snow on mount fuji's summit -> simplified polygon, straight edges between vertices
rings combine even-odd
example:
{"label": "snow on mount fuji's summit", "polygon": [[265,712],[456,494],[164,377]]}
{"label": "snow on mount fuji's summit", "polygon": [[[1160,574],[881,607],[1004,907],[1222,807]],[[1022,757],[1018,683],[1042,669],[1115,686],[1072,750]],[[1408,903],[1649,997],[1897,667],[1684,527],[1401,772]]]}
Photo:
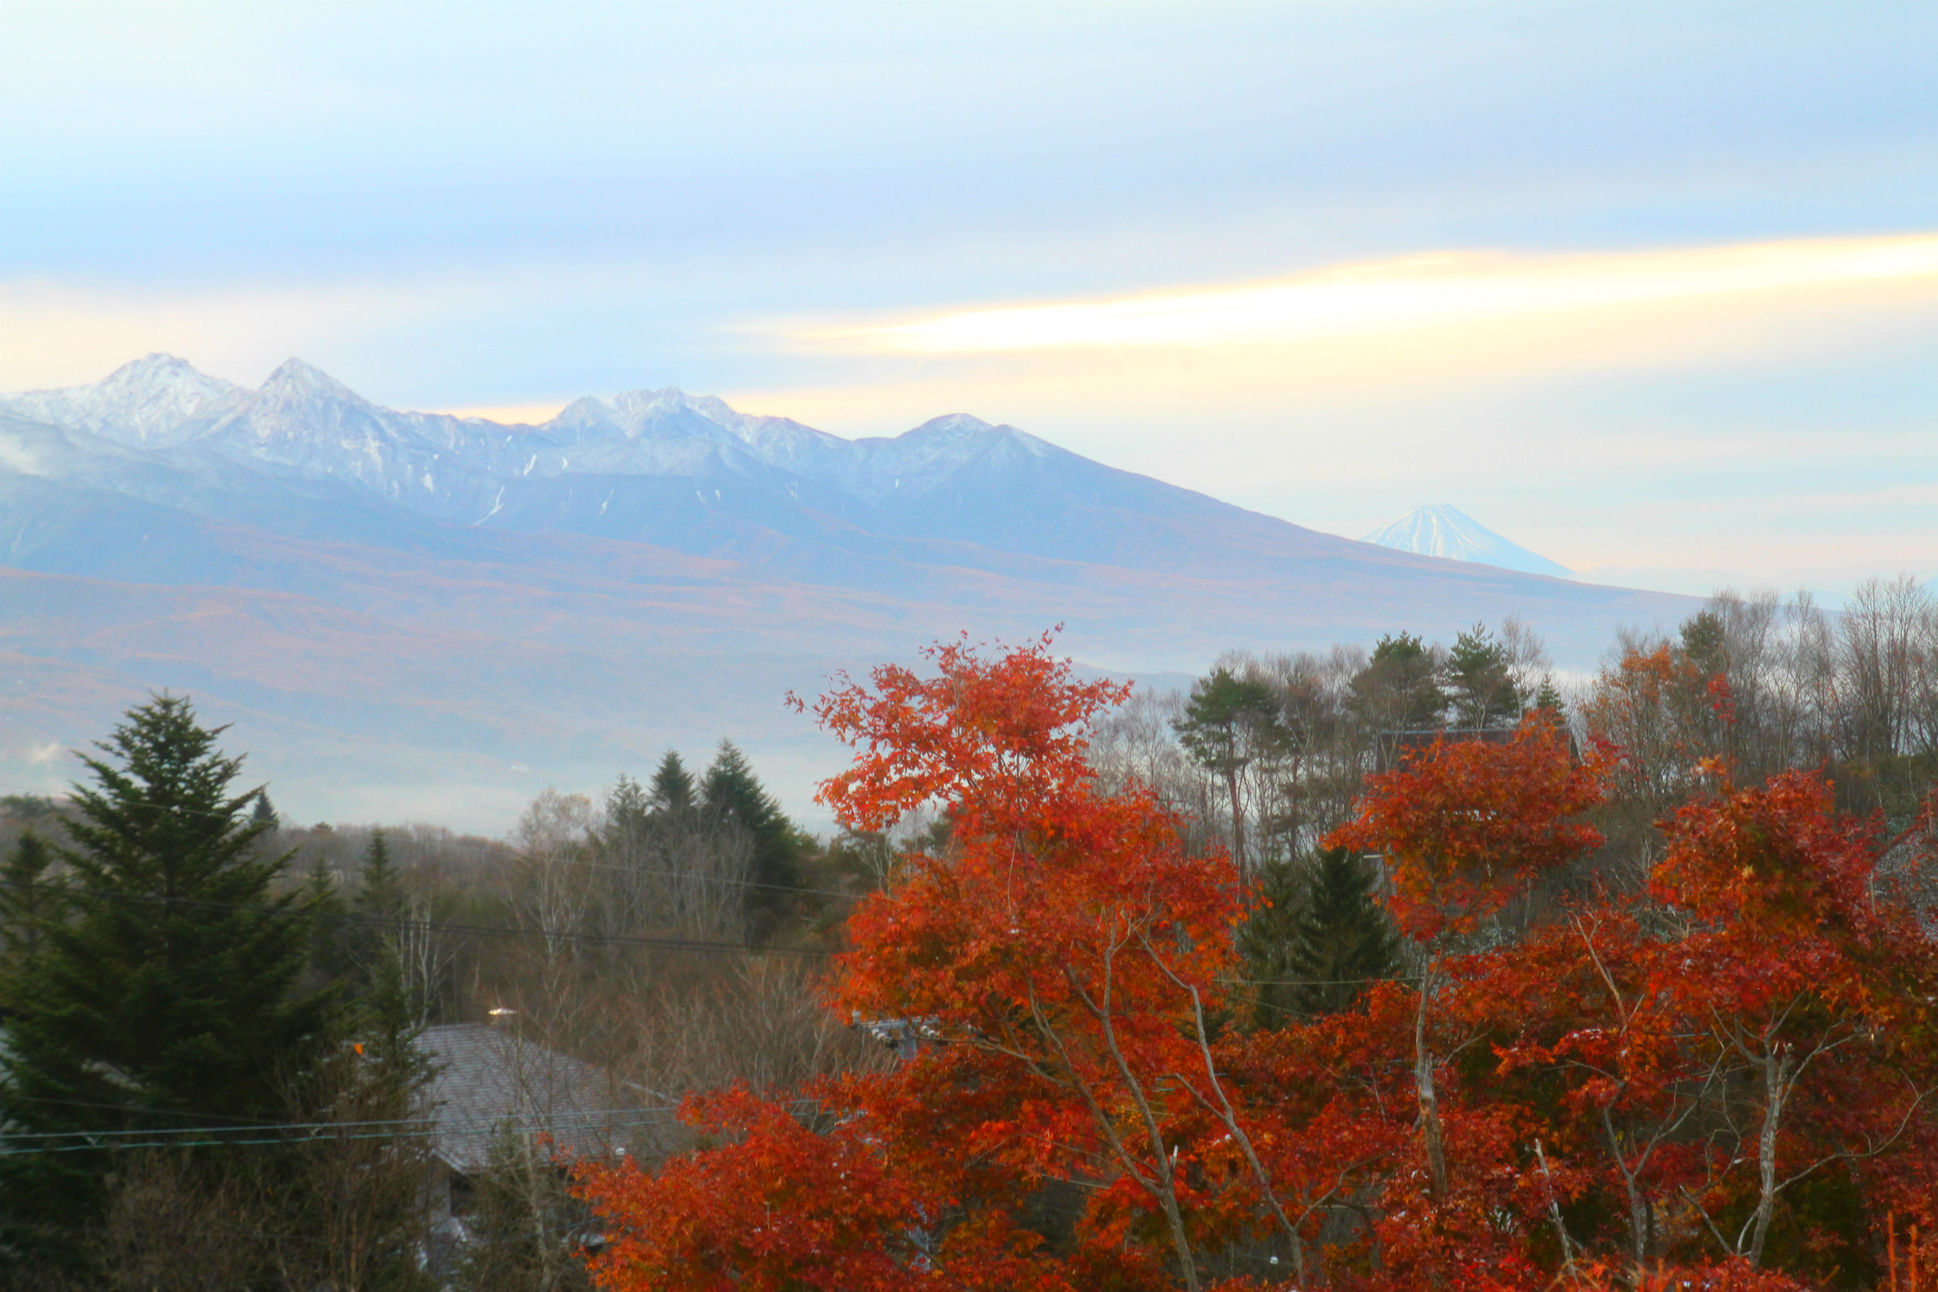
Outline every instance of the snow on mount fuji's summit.
{"label": "snow on mount fuji's summit", "polygon": [[237,401],[246,392],[231,383],[200,372],[184,360],[164,353],[153,353],[121,366],[102,380],[84,385],[0,395],[0,410],[30,420],[80,430],[139,447],[166,447],[181,442],[183,427]]}
{"label": "snow on mount fuji's summit", "polygon": [[1450,505],[1421,506],[1400,519],[1363,537],[1363,541],[1406,552],[1493,566],[1518,572],[1572,578],[1574,572],[1493,532]]}

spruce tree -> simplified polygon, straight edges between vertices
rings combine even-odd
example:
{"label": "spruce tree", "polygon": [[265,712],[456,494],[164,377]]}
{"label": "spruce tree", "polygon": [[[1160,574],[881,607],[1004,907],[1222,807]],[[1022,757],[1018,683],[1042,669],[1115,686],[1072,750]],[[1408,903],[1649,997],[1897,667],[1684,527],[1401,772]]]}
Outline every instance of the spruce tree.
{"label": "spruce tree", "polygon": [[647,795],[647,803],[650,814],[656,819],[668,818],[682,819],[693,812],[696,806],[696,786],[677,751],[668,751],[655,771]]}
{"label": "spruce tree", "polygon": [[395,955],[395,942],[406,913],[407,898],[402,878],[393,862],[384,832],[380,829],[373,831],[360,868],[357,890],[350,904],[349,916],[353,929],[351,941],[357,985],[366,987],[373,978],[372,969],[385,955]]}
{"label": "spruce tree", "polygon": [[1306,893],[1304,880],[1296,862],[1272,861],[1261,867],[1260,888],[1262,900],[1239,931],[1238,946],[1256,991],[1253,1007],[1253,1025],[1272,1030],[1301,1016],[1291,961]]}
{"label": "spruce tree", "polygon": [[[0,871],[0,984],[17,979],[39,954],[45,940],[45,928],[58,912],[59,888],[50,882],[49,870],[54,857],[47,843],[31,830],[22,834]],[[0,1010],[6,1006],[5,997],[0,995]]]}
{"label": "spruce tree", "polygon": [[67,844],[58,851],[70,874],[62,921],[45,926],[42,952],[7,983],[9,1056],[0,1094],[0,1119],[15,1131],[40,1135],[42,1149],[0,1156],[0,1246],[13,1260],[82,1268],[88,1237],[102,1221],[114,1153],[90,1146],[89,1133],[288,1119],[284,1080],[310,1063],[323,1039],[329,994],[298,992],[310,948],[311,922],[299,893],[276,894],[290,857],[266,854],[258,845],[267,827],[250,819],[259,792],[234,787],[242,763],[216,748],[221,729],[202,728],[188,700],[164,695],[131,710],[94,755],[82,758],[92,782],[76,786]]}
{"label": "spruce tree", "polygon": [[357,932],[350,922],[348,909],[334,874],[320,856],[311,861],[304,887],[303,904],[309,916],[310,938],[310,967],[304,986],[313,987],[341,981],[347,984],[354,961],[354,939]]}
{"label": "spruce tree", "polygon": [[1289,1000],[1293,1009],[1305,1016],[1339,1012],[1351,1007],[1372,980],[1393,976],[1399,968],[1397,940],[1387,916],[1376,900],[1366,861],[1341,848],[1320,852],[1310,871],[1286,961],[1287,978],[1294,981]]}
{"label": "spruce tree", "polygon": [[798,832],[759,781],[744,755],[732,742],[724,739],[714,760],[705,773],[701,788],[701,811],[713,827],[745,829],[753,841],[751,884],[746,890],[745,906],[749,939],[758,943],[772,936],[789,908],[792,896],[786,890],[801,886],[797,866],[800,844]]}

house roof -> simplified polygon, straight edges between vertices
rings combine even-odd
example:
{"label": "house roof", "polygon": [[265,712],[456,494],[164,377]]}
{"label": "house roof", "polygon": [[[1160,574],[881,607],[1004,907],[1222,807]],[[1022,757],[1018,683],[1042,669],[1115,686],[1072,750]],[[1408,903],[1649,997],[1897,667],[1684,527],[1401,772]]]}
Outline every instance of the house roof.
{"label": "house roof", "polygon": [[429,1026],[419,1042],[437,1070],[427,1093],[435,1122],[432,1151],[454,1171],[469,1174],[486,1165],[494,1141],[505,1132],[549,1135],[556,1148],[576,1157],[606,1155],[643,1116],[623,1085],[600,1068],[519,1036],[508,1027],[477,1024]]}

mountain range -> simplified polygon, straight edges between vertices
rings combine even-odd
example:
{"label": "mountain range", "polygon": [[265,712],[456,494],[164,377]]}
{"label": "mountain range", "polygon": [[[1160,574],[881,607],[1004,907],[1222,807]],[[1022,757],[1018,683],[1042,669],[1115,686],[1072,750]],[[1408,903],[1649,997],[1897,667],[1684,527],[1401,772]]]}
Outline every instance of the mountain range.
{"label": "mountain range", "polygon": [[1681,599],[1412,554],[1324,534],[1086,459],[1017,429],[954,413],[894,437],[848,439],[669,388],[577,400],[540,426],[386,409],[294,358],[253,389],[216,379],[171,356],[149,355],[90,385],[0,396],[0,785],[48,786],[72,771],[61,753],[100,735],[123,705],[159,687],[191,692],[299,812],[503,824],[545,782],[584,787],[645,767],[669,744],[699,755],[722,734],[743,742],[794,806],[839,755],[779,703],[789,688],[810,694],[830,671],[908,656],[938,635],[1024,637],[1064,623],[1063,650],[1107,671],[1145,675],[1194,673],[1222,649],[1321,646],[1403,628],[1445,637],[1469,623],[1517,614],[1546,636],[1559,662],[1589,663],[1619,624],[1664,621],[1684,612]]}

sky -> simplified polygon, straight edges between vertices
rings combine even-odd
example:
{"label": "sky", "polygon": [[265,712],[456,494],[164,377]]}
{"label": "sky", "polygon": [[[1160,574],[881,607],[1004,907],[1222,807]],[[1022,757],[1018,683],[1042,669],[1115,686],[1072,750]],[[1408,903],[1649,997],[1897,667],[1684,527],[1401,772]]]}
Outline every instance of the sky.
{"label": "sky", "polygon": [[1938,574],[1938,5],[1891,3],[1389,3],[1385,0],[1056,0],[857,4],[99,3],[0,3],[0,390],[84,382],[156,349],[249,385],[297,354],[389,406],[542,418],[576,395],[674,385],[847,435],[894,433],[950,411],[1010,422],[1078,452],[1314,527],[1358,537],[1422,503],[1446,503],[1594,580],[1700,593],[1727,585],[1845,591],[1867,575]]}

